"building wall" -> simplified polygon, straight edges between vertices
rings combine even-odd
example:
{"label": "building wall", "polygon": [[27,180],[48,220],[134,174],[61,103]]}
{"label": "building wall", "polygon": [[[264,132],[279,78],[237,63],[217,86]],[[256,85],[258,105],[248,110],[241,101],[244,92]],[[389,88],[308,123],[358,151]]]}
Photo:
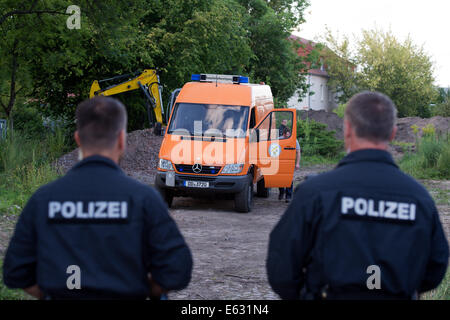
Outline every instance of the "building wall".
{"label": "building wall", "polygon": [[[309,109],[316,110],[325,110],[330,111],[336,107],[337,107],[335,96],[331,91],[327,85],[328,77],[312,74],[308,74],[307,82],[310,86],[308,91],[305,97],[300,101],[298,101],[298,95],[296,92],[288,101],[287,106],[291,108],[295,108],[301,110],[305,110]],[[308,94],[312,93],[312,95]]]}

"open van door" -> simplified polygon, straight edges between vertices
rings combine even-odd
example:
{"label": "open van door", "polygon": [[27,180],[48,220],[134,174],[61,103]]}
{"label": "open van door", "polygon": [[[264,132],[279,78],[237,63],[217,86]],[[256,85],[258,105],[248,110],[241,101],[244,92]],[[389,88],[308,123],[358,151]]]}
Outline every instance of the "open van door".
{"label": "open van door", "polygon": [[293,180],[296,156],[296,135],[297,137],[296,109],[274,109],[267,114],[255,127],[250,133],[249,141],[250,146],[249,151],[249,157],[250,163],[255,164],[264,178],[264,188],[281,187],[290,187]]}

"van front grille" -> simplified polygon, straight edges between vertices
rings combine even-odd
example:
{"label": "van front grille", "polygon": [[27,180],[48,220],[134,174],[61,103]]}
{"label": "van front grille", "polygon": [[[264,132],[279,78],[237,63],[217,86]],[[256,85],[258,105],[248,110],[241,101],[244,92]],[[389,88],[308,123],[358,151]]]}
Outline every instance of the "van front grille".
{"label": "van front grille", "polygon": [[176,164],[175,166],[177,170],[178,171],[182,173],[197,174],[218,174],[221,168],[221,166],[208,166],[206,165],[201,167],[201,170],[196,172],[194,170],[194,165],[180,164]]}

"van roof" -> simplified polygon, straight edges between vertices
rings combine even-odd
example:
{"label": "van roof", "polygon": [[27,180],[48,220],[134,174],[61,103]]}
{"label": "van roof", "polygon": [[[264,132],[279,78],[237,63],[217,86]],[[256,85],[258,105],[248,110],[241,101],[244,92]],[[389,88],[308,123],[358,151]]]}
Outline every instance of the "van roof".
{"label": "van roof", "polygon": [[177,102],[192,103],[214,104],[229,105],[253,106],[256,99],[272,99],[272,94],[269,85],[249,84],[240,84],[222,83],[208,82],[188,82],[183,87],[176,100]]}

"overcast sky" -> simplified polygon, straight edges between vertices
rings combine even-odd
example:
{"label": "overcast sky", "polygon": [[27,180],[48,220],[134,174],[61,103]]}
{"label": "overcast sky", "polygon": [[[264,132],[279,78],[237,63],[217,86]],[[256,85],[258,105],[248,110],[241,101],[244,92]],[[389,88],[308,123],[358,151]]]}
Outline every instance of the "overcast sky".
{"label": "overcast sky", "polygon": [[312,40],[317,40],[317,37],[325,33],[325,25],[334,32],[338,31],[342,35],[347,35],[353,40],[353,35],[360,36],[360,29],[369,29],[376,26],[385,30],[391,29],[394,35],[403,41],[409,33],[415,45],[422,45],[434,63],[435,84],[444,87],[450,87],[450,0],[320,0],[310,0],[311,5],[306,11],[306,22],[300,26],[300,31],[293,34]]}

